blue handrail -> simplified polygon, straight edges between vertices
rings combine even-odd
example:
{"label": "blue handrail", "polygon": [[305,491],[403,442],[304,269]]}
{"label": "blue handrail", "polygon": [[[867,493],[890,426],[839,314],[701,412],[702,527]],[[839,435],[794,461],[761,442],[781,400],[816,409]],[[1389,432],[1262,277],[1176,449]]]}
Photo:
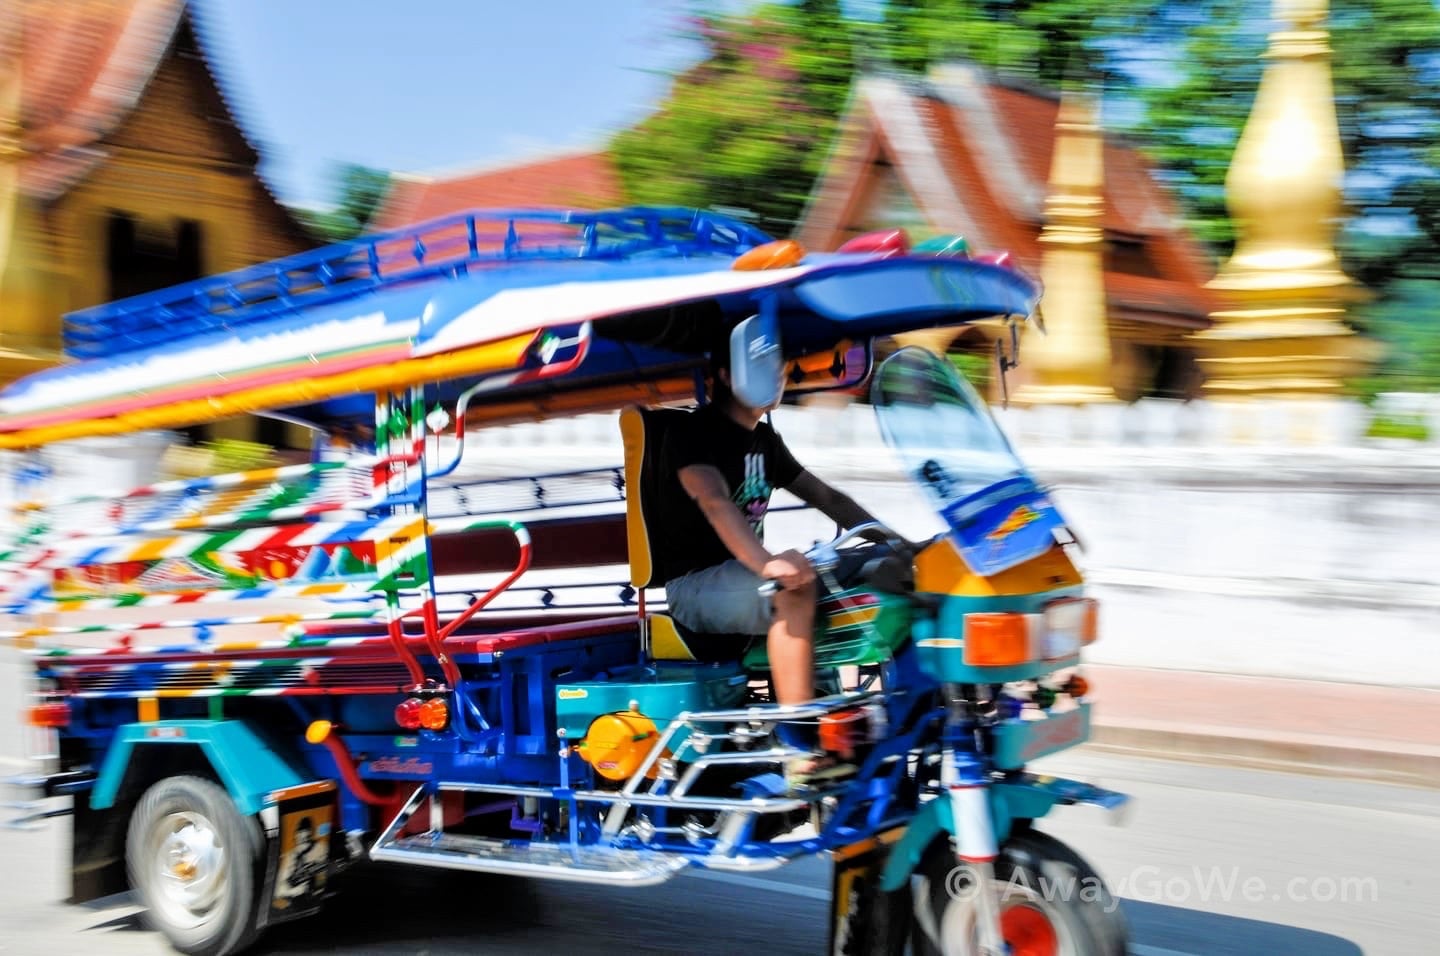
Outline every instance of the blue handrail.
{"label": "blue handrail", "polygon": [[619,260],[638,257],[736,256],[772,238],[740,221],[701,210],[661,207],[633,207],[601,211],[477,210],[377,234],[66,314],[63,345],[68,356],[78,359],[105,358],[204,333],[241,328],[269,318],[383,289],[438,277],[452,278],[467,274],[472,263],[486,267],[512,262],[562,262],[572,260]]}

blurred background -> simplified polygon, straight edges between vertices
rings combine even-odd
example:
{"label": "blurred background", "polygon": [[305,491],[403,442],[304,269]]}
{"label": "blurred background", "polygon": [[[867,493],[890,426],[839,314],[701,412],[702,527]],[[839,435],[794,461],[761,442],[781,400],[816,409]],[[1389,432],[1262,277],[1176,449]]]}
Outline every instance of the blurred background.
{"label": "blurred background", "polygon": [[[602,207],[634,202],[713,207],[821,251],[873,230],[904,229],[912,242],[957,234],[972,252],[1001,253],[1044,282],[1046,335],[1024,333],[1020,367],[998,382],[993,328],[944,329],[907,338],[948,355],[996,404],[1001,423],[1089,534],[1092,581],[1112,589],[1109,656],[1116,662],[1440,687],[1440,659],[1427,644],[1440,610],[1440,233],[1440,5],[1434,0],[1115,0],[698,2],[509,5],[483,12],[456,0],[403,8],[373,0],[340,3],[8,0],[0,17],[0,379],[9,380],[62,359],[62,315],[77,309],[334,242],[478,207]],[[282,422],[246,418],[194,427],[187,435],[92,441],[116,484],[253,466],[303,454],[307,436]],[[781,426],[832,473],[887,486],[869,417],[841,414],[830,401],[789,409]],[[510,428],[507,443],[563,456],[618,457],[609,422],[576,431],[562,424]],[[1253,619],[1285,653],[1256,653],[1246,629],[1225,642],[1190,605],[1201,598]],[[1389,639],[1379,650],[1351,640],[1381,613]],[[96,474],[83,457],[51,465],[91,488]]]}
{"label": "blurred background", "polygon": [[[1440,777],[1440,560],[1440,2],[1432,0],[801,0],[785,3],[622,0],[497,4],[363,0],[0,0],[0,385],[61,361],[64,313],[354,237],[478,207],[599,208],[634,203],[711,207],[825,252],[868,232],[904,228],[911,242],[958,235],[973,253],[1001,253],[1045,283],[1045,336],[1028,329],[1004,387],[995,372],[995,328],[942,329],[907,339],[943,353],[995,402],[998,419],[1081,533],[1087,576],[1102,600],[1097,741],[1130,754],[1175,754],[1433,786]],[[1175,913],[1131,908],[1147,953],[1212,952],[1216,939],[1247,939],[1230,952],[1357,952],[1423,952],[1436,924],[1420,847],[1436,845],[1440,812],[1431,795],[1213,777],[1148,770],[1126,763],[1100,766],[1155,799],[1157,816],[1127,843],[1100,831],[1069,834],[1108,865],[1182,867],[1240,819],[1229,857],[1254,868],[1278,839],[1276,878],[1345,863],[1381,877],[1381,905],[1367,910],[1222,902],[1201,909],[1310,929],[1286,935],[1214,921],[1166,949]],[[305,437],[279,421],[244,419],[199,426],[183,436],[137,436],[39,456],[56,492],[253,467],[301,454]],[[831,397],[783,409],[776,422],[802,460],[912,535],[934,530],[895,470],[869,417]],[[621,460],[614,416],[502,428],[489,437],[495,468],[596,467]],[[1360,820],[1350,807],[1386,807],[1397,815]]]}

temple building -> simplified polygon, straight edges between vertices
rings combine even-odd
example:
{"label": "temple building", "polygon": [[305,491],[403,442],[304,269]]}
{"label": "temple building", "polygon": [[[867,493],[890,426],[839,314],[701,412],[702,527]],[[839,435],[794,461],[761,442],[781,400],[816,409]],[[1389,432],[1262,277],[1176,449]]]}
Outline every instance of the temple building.
{"label": "temple building", "polygon": [[316,245],[257,176],[258,152],[236,121],[189,5],[180,0],[115,0],[103,3],[20,3],[7,40],[12,55],[0,69],[0,152],[7,176],[0,176],[0,252],[0,383],[60,361],[63,313],[305,250]]}
{"label": "temple building", "polygon": [[[1064,284],[1052,281],[1043,307],[1053,335],[1074,330],[1056,327],[1056,320],[1078,318],[1100,340],[1091,351],[1103,349],[1104,382],[1093,383],[1097,358],[1088,359],[1088,371],[1051,367],[1059,385],[1069,376],[1086,379],[1080,393],[1060,388],[1051,400],[1038,396],[1035,356],[1046,340],[1027,334],[1011,385],[1027,386],[1034,400],[1089,401],[1100,391],[1124,401],[1151,395],[1186,399],[1200,394],[1201,377],[1192,333],[1209,328],[1212,306],[1205,285],[1213,272],[1200,245],[1183,229],[1176,207],[1144,158],[1121,138],[1102,131],[1092,103],[1078,100],[1074,109],[1090,111],[1062,123],[1060,93],[996,76],[966,64],[937,67],[925,78],[868,75],[859,79],[835,147],[795,234],[809,248],[829,250],[864,232],[902,226],[915,238],[958,232],[975,252],[1009,251],[1020,268],[1042,278],[1060,268]],[[936,347],[988,356],[996,330],[970,329],[933,338]],[[1068,133],[1075,161],[1057,162],[1057,145]],[[1093,219],[1093,231],[1074,230],[1087,216]],[[1067,182],[1081,168],[1091,182]],[[1063,248],[1068,259],[1058,265],[1051,250]]]}

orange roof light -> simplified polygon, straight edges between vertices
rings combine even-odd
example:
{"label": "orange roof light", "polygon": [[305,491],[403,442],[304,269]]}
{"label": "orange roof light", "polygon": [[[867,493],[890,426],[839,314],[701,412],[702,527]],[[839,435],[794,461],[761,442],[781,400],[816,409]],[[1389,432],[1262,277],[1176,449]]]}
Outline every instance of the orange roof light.
{"label": "orange roof light", "polygon": [[731,268],[737,271],[759,271],[791,267],[798,264],[806,255],[806,250],[797,241],[786,239],[766,243],[749,250],[735,260]]}

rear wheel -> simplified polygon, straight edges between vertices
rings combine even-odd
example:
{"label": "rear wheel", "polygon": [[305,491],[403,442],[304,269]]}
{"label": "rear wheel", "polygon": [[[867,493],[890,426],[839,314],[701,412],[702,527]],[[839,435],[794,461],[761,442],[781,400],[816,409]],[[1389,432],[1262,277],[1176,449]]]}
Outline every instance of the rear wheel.
{"label": "rear wheel", "polygon": [[1129,934],[1117,902],[1100,877],[1085,860],[1057,840],[1032,829],[1011,835],[995,862],[993,880],[988,888],[976,887],[967,870],[960,870],[948,838],[938,841],[922,862],[916,878],[914,944],[916,956],[967,956],[978,953],[975,896],[980,891],[992,892],[999,908],[1002,935],[1013,956],[1126,956]]}
{"label": "rear wheel", "polygon": [[256,937],[256,904],[263,839],[255,819],[241,815],[226,791],[209,779],[180,775],[157,782],[143,795],[132,816],[127,837],[126,858],[131,884],[146,909],[146,924],[163,933],[178,951],[199,956],[224,956],[246,947]]}

